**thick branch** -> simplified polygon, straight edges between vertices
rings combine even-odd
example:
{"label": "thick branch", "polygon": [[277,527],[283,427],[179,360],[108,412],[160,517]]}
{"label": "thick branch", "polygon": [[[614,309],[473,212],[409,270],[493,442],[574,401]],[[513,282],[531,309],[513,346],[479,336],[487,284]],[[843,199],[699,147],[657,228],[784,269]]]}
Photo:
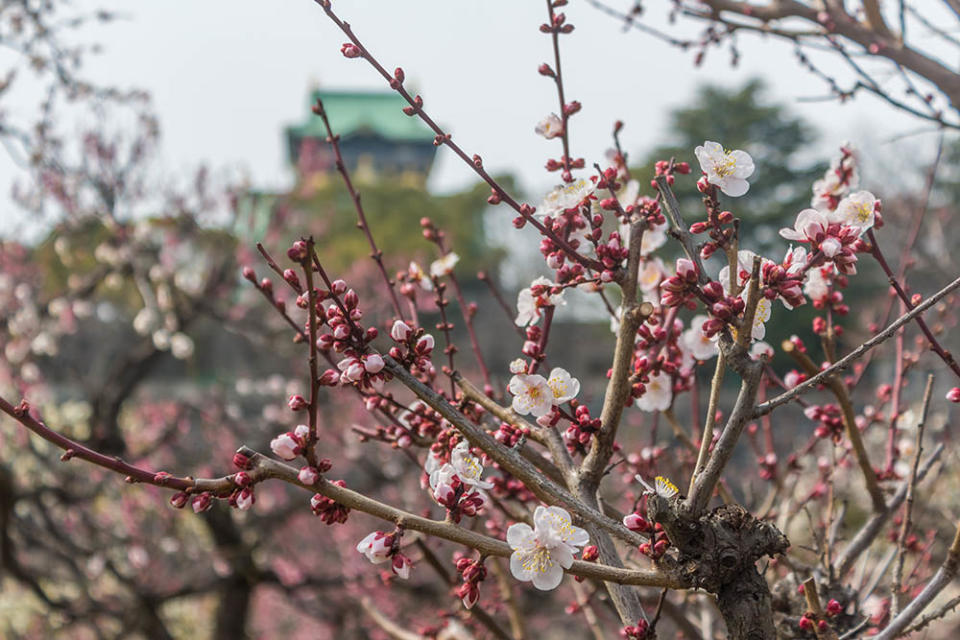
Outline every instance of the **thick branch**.
{"label": "thick branch", "polygon": [[702,474],[698,476],[690,493],[686,500],[686,506],[693,516],[699,515],[706,507],[710,499],[723,471],[731,458],[738,440],[745,426],[753,417],[753,410],[764,366],[763,362],[757,361],[746,365],[739,393],[734,407],[713,452]]}
{"label": "thick branch", "polygon": [[631,394],[630,367],[633,359],[637,332],[641,325],[654,311],[653,305],[646,302],[640,304],[637,300],[637,285],[643,232],[647,223],[641,220],[633,223],[630,232],[630,242],[626,276],[622,288],[622,310],[613,360],[612,371],[606,390],[601,415],[601,426],[582,465],[579,476],[579,485],[595,492],[598,488],[601,478],[613,452],[614,443],[624,407]]}

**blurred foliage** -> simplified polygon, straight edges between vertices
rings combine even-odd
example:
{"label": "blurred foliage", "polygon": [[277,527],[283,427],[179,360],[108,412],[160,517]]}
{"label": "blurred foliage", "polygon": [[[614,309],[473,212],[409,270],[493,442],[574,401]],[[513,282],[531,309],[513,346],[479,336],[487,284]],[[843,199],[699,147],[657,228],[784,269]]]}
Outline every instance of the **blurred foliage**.
{"label": "blurred foliage", "polygon": [[[483,221],[489,188],[482,182],[462,192],[446,195],[433,195],[423,188],[402,179],[380,176],[374,181],[358,183],[357,187],[369,226],[387,264],[393,269],[405,268],[411,258],[428,263],[437,257],[436,249],[423,239],[420,218],[428,217],[447,234],[446,246],[457,252],[461,259],[457,270],[471,274],[480,269],[494,269],[503,257],[503,252],[488,245],[484,232]],[[357,227],[357,217],[351,197],[337,176],[333,176],[307,188],[298,187],[274,207],[274,218],[286,217],[281,227],[284,235],[271,245],[284,248],[297,237],[311,233],[316,238],[318,251],[329,273],[342,272],[356,261],[369,259],[370,250],[366,237]],[[509,192],[514,189],[514,180],[510,177],[497,177]]]}

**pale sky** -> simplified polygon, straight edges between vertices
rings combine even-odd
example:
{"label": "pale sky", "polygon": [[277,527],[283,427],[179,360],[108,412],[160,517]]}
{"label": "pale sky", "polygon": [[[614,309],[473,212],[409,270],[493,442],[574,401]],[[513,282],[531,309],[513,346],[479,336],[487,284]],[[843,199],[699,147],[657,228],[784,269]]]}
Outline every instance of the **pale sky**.
{"label": "pale sky", "polygon": [[[98,28],[91,37],[102,44],[104,53],[88,59],[87,74],[96,80],[125,88],[140,87],[152,93],[163,131],[161,167],[172,172],[186,172],[200,164],[244,169],[258,188],[283,187],[291,178],[284,162],[282,127],[305,117],[307,90],[315,83],[332,88],[383,88],[382,81],[364,61],[346,59],[338,53],[344,38],[312,0],[77,0],[81,6],[104,7],[120,12],[125,19]],[[424,96],[426,109],[468,153],[480,153],[488,169],[516,173],[534,202],[554,181],[542,168],[546,157],[558,154],[558,143],[534,136],[533,127],[542,116],[558,109],[553,84],[536,73],[538,63],[552,59],[549,37],[536,30],[547,12],[539,0],[334,0],[336,10],[389,70],[402,65],[411,84]],[[561,39],[567,98],[582,101],[584,109],[571,122],[572,152],[591,163],[602,160],[614,119],[626,121],[623,137],[628,151],[640,152],[666,139],[665,122],[670,109],[686,103],[697,86],[710,81],[736,87],[755,75],[769,81],[773,96],[810,120],[823,134],[816,154],[828,155],[844,139],[890,149],[883,141],[922,126],[867,95],[846,106],[831,102],[797,102],[827,94],[822,83],[798,67],[787,44],[742,37],[740,66],[731,69],[727,51],[712,50],[704,66],[693,68],[693,53],[680,51],[637,31],[625,32],[614,20],[577,0],[563,9],[577,31]],[[430,187],[441,192],[473,182],[473,174],[446,150],[440,150]],[[0,158],[0,188],[4,193],[2,216],[7,230],[16,218],[5,196],[18,169],[6,158]],[[648,2],[651,23],[663,25],[666,2]],[[29,105],[5,105],[13,114]]]}

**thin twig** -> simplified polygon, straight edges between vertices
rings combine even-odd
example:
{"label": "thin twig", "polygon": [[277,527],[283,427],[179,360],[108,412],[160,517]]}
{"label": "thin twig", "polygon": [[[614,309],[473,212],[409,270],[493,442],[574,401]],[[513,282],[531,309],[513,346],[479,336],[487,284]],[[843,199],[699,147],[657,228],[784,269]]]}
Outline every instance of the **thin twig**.
{"label": "thin twig", "polygon": [[849,366],[875,347],[893,336],[898,329],[934,305],[951,292],[960,286],[960,276],[910,311],[899,318],[878,334],[861,345],[829,367],[790,390],[756,407],[753,417],[758,417],[766,414],[820,384],[824,384],[827,378],[836,373],[846,370]]}

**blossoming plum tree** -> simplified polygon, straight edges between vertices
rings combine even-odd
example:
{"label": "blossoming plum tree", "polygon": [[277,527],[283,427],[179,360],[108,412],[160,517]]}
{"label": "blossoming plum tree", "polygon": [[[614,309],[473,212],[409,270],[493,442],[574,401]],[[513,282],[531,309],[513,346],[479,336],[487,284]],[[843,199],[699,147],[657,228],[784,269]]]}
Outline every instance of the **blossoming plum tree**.
{"label": "blossoming plum tree", "polygon": [[[621,122],[614,125],[614,152],[606,167],[572,155],[568,131],[581,103],[566,99],[560,61],[560,37],[573,30],[556,0],[546,2],[547,19],[540,29],[552,42],[554,62],[538,68],[556,86],[559,111],[534,126],[535,133],[560,142],[560,155],[545,164],[563,182],[537,207],[521,202],[486,172],[481,157],[467,154],[429,115],[420,96],[408,93],[402,68],[389,72],[326,0],[316,4],[345,34],[342,55],[369,64],[407,103],[406,116],[419,118],[492,189],[487,202],[511,210],[515,227],[536,229],[547,272],[521,291],[508,319],[522,339],[516,357],[503,372],[490,369],[475,327],[481,310],[466,301],[454,252],[432,220],[421,220],[424,236],[438,251],[427,269],[415,264],[391,278],[343,161],[336,164],[351,194],[391,311],[370,319],[361,293],[326,270],[316,239],[306,236],[287,247],[258,246],[263,262],[245,266],[242,277],[269,301],[302,355],[306,391],[286,396],[289,426],[268,436],[270,453],[244,443],[229,461],[235,469],[218,477],[193,477],[126,462],[50,427],[27,400],[0,399],[0,410],[65,453],[140,483],[171,490],[170,504],[202,513],[225,506],[256,513],[258,497],[283,482],[302,491],[302,505],[331,527],[379,521],[340,552],[390,566],[379,593],[401,592],[399,580],[438,581],[452,596],[444,616],[422,601],[417,621],[391,618],[371,597],[361,599],[372,623],[389,638],[530,637],[525,582],[538,591],[572,590],[571,621],[601,639],[613,628],[629,639],[676,632],[688,637],[781,638],[893,637],[942,622],[957,600],[939,601],[960,567],[960,530],[935,520],[918,496],[930,489],[922,483],[943,465],[945,442],[931,446],[924,434],[936,400],[932,373],[918,403],[908,445],[904,389],[912,368],[944,369],[951,382],[945,400],[957,403],[960,368],[941,340],[953,316],[959,277],[931,294],[910,293],[904,269],[894,273],[878,242],[884,223],[880,200],[860,187],[855,151],[849,144],[813,189],[810,208],[798,213],[782,258],[760,256],[741,246],[734,197],[746,196],[756,166],[748,154],[709,140],[695,150],[701,177],[688,165],[664,158],[644,193],[620,146]],[[375,431],[357,430],[367,446],[385,445],[420,478],[420,490],[408,495],[329,478],[348,469],[331,444],[324,415],[330,393],[358,396],[376,424]],[[592,295],[609,313],[615,339],[602,394],[589,398],[587,381],[564,368],[565,346],[551,341],[551,330],[571,288]],[[864,341],[847,341],[845,291],[863,259],[874,262],[885,274],[903,313]],[[878,346],[895,339],[894,382],[878,388],[877,403],[856,409],[854,392]],[[809,304],[815,311],[809,341],[793,335],[775,347],[764,342],[771,320]],[[810,441],[799,447],[773,419],[801,406]],[[682,212],[672,189],[679,181],[693,183],[702,195],[703,212]],[[462,319],[473,362],[457,361],[454,329]],[[758,483],[735,454],[742,440],[756,453]],[[339,160],[339,138],[321,103],[314,109]],[[705,414],[698,401],[704,365],[712,368]],[[673,431],[670,448],[660,446],[656,430],[662,418]],[[781,377],[771,365],[777,354],[797,367]],[[734,399],[723,394],[726,375],[740,378]],[[903,336],[915,326],[920,341],[910,350]],[[450,291],[459,305],[460,320],[450,316]],[[423,310],[425,301],[436,306],[436,323]],[[277,294],[282,287],[295,302],[288,307]],[[481,387],[467,379],[472,370],[482,377]],[[296,555],[310,555],[315,538]]]}

